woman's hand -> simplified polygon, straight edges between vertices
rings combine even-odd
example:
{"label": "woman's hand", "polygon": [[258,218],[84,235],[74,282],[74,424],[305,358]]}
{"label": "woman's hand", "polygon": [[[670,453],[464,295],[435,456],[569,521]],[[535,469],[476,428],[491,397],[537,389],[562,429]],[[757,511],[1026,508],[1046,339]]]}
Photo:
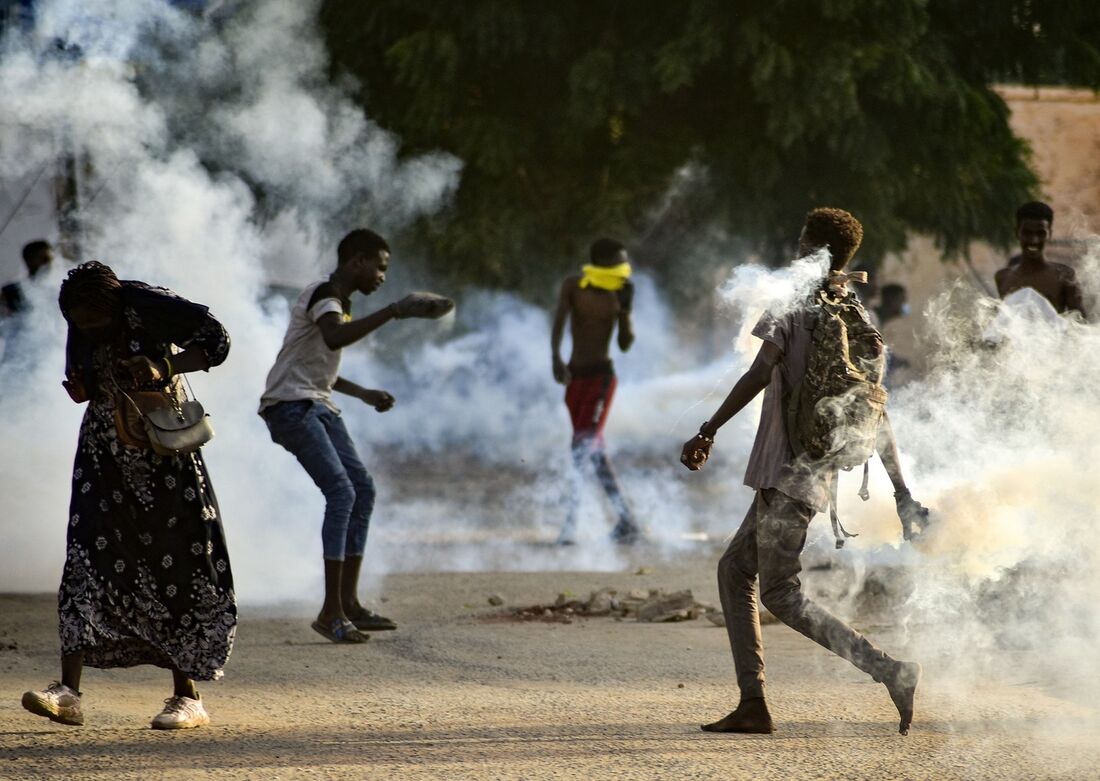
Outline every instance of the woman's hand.
{"label": "woman's hand", "polygon": [[145,385],[159,383],[165,381],[168,376],[168,368],[161,362],[152,360],[145,356],[136,356],[131,358],[119,361],[119,367],[124,370],[136,385]]}

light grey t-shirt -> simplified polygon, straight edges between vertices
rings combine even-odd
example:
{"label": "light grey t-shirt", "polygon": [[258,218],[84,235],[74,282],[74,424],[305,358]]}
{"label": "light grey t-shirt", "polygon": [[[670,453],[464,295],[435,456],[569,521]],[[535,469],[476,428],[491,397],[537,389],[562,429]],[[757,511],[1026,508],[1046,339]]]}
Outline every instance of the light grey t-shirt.
{"label": "light grey t-shirt", "polygon": [[339,414],[338,409],[331,399],[333,386],[338,376],[342,351],[331,349],[326,345],[317,322],[322,316],[331,312],[346,316],[341,301],[335,297],[321,298],[309,306],[310,301],[318,287],[326,281],[318,281],[308,286],[300,295],[294,304],[282,347],[267,377],[266,389],[261,399],[259,412],[282,401],[317,400]]}
{"label": "light grey t-shirt", "polygon": [[752,335],[776,345],[783,352],[782,357],[774,368],[771,380],[765,392],[758,429],[746,470],[744,484],[758,490],[774,488],[821,513],[828,509],[832,475],[794,457],[787,429],[787,403],[792,389],[802,379],[808,364],[813,323],[812,317],[801,309],[779,317],[766,313],[753,328]]}

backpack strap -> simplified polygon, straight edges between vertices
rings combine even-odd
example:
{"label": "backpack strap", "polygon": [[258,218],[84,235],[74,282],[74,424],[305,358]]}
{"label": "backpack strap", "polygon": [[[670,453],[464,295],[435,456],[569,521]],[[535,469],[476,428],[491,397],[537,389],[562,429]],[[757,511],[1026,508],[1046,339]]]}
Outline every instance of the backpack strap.
{"label": "backpack strap", "polygon": [[849,533],[843,526],[840,521],[837,511],[837,496],[839,477],[839,472],[834,472],[832,478],[830,493],[829,510],[831,523],[835,539],[835,545],[836,549],[840,549],[844,547],[846,538],[860,536],[856,533]]}
{"label": "backpack strap", "polygon": [[[805,448],[799,435],[797,423],[801,403],[804,376],[790,386],[781,401],[785,413],[783,417],[785,427],[793,454],[797,457],[805,453]],[[817,329],[822,319],[820,301],[815,298],[811,304],[803,308],[798,314],[799,321],[797,326],[809,331],[811,346],[814,342]]]}

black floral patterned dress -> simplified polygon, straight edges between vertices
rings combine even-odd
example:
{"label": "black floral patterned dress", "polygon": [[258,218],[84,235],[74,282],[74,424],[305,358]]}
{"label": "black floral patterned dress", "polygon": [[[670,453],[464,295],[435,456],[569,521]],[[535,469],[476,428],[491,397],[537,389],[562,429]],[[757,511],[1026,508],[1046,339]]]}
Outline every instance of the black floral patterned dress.
{"label": "black floral patterned dress", "polygon": [[165,290],[134,282],[123,282],[124,333],[116,343],[94,346],[70,328],[67,374],[80,378],[91,398],[81,426],[73,473],[66,561],[58,599],[62,654],[81,651],[86,665],[104,668],[149,664],[177,669],[197,681],[219,678],[231,651],[237,622],[232,576],[216,500],[201,453],[168,457],[120,442],[115,423],[115,387],[107,371],[119,360],[139,355],[160,359],[174,346],[204,351],[211,367],[223,362],[229,350],[229,338],[222,325],[203,308]]}

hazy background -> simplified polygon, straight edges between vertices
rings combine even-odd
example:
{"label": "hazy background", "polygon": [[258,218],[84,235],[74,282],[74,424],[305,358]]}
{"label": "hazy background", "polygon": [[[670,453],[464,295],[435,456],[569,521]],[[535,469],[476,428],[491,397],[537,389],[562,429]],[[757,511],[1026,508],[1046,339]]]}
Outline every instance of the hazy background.
{"label": "hazy background", "polygon": [[[815,273],[812,263],[786,265],[806,207],[827,203],[850,208],[867,223],[866,260],[898,269],[900,250],[915,231],[957,253],[974,240],[1007,241],[1016,202],[1038,192],[1038,178],[990,77],[1069,78],[1077,43],[1067,42],[1058,72],[1045,49],[1021,48],[1015,65],[1000,48],[984,68],[964,58],[967,27],[949,26],[938,3],[891,6],[898,27],[861,33],[886,42],[877,71],[862,72],[834,46],[769,17],[752,58],[718,34],[731,19],[702,23],[693,10],[649,66],[661,89],[643,108],[619,92],[589,94],[641,68],[631,46],[606,44],[576,63],[546,10],[495,28],[491,4],[473,3],[421,19],[385,2],[356,22],[357,5],[291,1],[211,4],[205,12],[156,0],[56,0],[36,3],[32,22],[8,20],[0,53],[0,176],[8,189],[59,176],[79,185],[76,211],[50,214],[50,198],[29,201],[70,257],[24,288],[34,309],[7,339],[0,375],[0,530],[0,591],[55,589],[63,558],[71,461],[81,414],[61,389],[64,329],[54,302],[68,262],[98,257],[124,276],[164,285],[210,306],[234,338],[227,363],[192,380],[219,433],[205,451],[222,508],[239,593],[246,604],[319,595],[321,496],[291,456],[271,442],[255,408],[287,323],[288,294],[333,267],[335,243],[349,227],[368,224],[395,238],[395,265],[385,288],[359,307],[362,312],[425,286],[457,298],[457,314],[439,322],[399,322],[344,353],[345,376],[395,393],[399,404],[384,416],[344,399],[347,421],[380,488],[366,567],[372,595],[387,571],[423,569],[620,569],[626,560],[605,538],[610,525],[600,496],[587,497],[579,547],[562,551],[550,546],[562,517],[569,430],[560,387],[550,380],[548,303],[558,276],[583,262],[583,246],[598,234],[616,233],[638,250],[637,347],[616,359],[621,382],[607,434],[630,498],[651,534],[653,559],[716,543],[736,528],[752,494],[740,484],[755,425],[755,407],[724,428],[708,470],[691,476],[678,465],[679,445],[708,417],[756,351],[748,331],[763,309],[787,306]],[[826,523],[815,523],[810,553],[858,573],[889,565],[907,572],[902,622],[932,654],[972,650],[958,666],[994,664],[1000,648],[1045,642],[1042,667],[1072,669],[1091,663],[1098,627],[1095,486],[1100,475],[1098,333],[1089,325],[1006,314],[1003,346],[990,350],[978,338],[994,307],[962,264],[921,298],[922,373],[894,394],[891,411],[914,495],[935,510],[936,528],[922,547],[902,546],[888,480],[875,463],[870,503],[855,499],[856,476],[845,476],[840,495],[846,525],[862,535],[834,554]],[[937,127],[926,150],[888,133],[897,121],[938,122],[947,94],[914,92],[893,69],[907,63],[965,96],[973,124]],[[817,67],[850,73],[836,117],[815,103],[770,105],[760,95]],[[544,62],[557,91],[512,81],[501,65],[527,52],[534,62]],[[595,121],[584,105],[552,126],[529,99],[553,106],[563,91],[604,107]],[[758,172],[739,167],[752,148],[755,111],[767,133],[790,132],[760,155]],[[1100,290],[1100,257],[1080,243],[1072,259],[1087,287]],[[433,79],[458,91],[433,115],[420,88]],[[499,98],[523,92],[512,106],[516,129],[542,117],[544,132],[515,137]],[[724,158],[712,129],[733,127],[734,159]],[[850,179],[832,177],[839,164],[863,160]],[[1094,230],[1083,211],[1071,223],[1079,238]],[[934,59],[920,48],[929,36],[944,45]],[[741,90],[703,101],[729,79]],[[727,113],[738,94],[745,100],[745,119]],[[914,182],[966,158],[968,167]],[[348,54],[355,41],[371,56],[359,63]],[[840,142],[846,126],[863,147]],[[484,39],[467,40],[477,19]],[[361,72],[383,55],[377,75]],[[367,45],[386,34],[390,47]]]}

